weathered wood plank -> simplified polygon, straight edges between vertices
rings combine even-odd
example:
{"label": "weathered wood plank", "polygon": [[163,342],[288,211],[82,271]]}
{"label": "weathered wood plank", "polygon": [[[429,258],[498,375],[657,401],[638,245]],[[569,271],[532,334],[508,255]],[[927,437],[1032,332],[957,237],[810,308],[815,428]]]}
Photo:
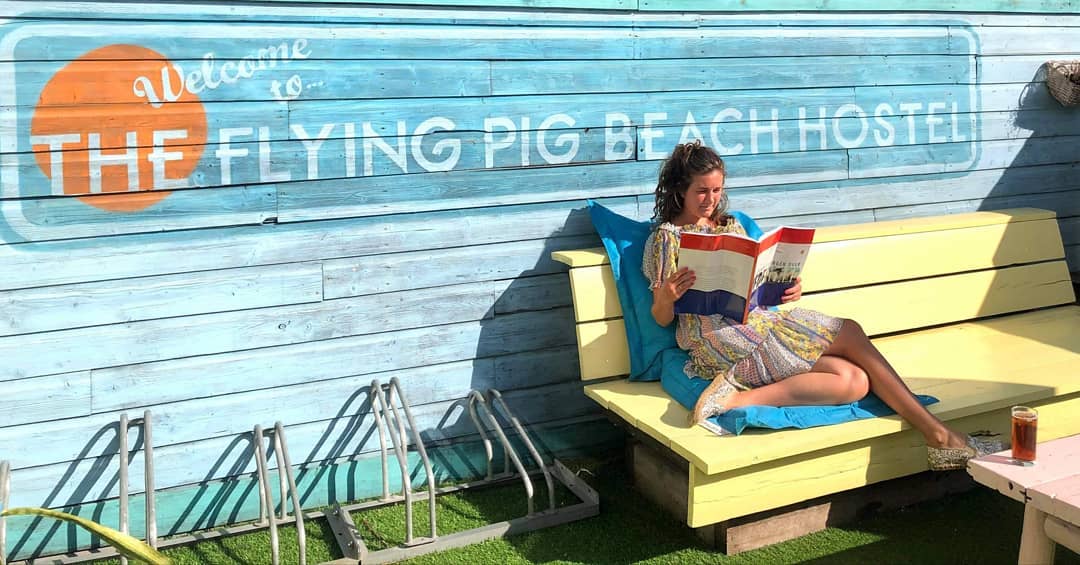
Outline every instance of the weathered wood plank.
{"label": "weathered wood plank", "polygon": [[923,11],[992,12],[1074,12],[1080,8],[1073,0],[1023,0],[1017,1],[993,0],[952,0],[946,3],[933,0],[916,0],[908,2],[869,3],[862,0],[784,0],[750,3],[737,0],[639,0],[639,9],[643,11],[751,11],[871,11],[894,12]]}
{"label": "weathered wood plank", "polygon": [[[200,105],[177,103],[170,107],[171,114],[181,123],[196,123],[204,119],[207,131],[215,134],[222,128],[234,127],[238,124],[258,124],[265,127],[270,131],[287,131],[289,127],[287,106],[281,103],[253,102],[240,101],[236,102],[206,102]],[[97,106],[75,105],[49,107],[49,115],[62,122],[92,119],[100,136],[103,149],[111,149],[126,144],[125,134],[129,131],[150,131],[156,122],[154,114],[146,112],[145,104],[111,104],[107,113]],[[29,138],[25,135],[29,120],[17,120],[3,119],[0,123],[0,135],[11,139],[15,144],[16,151],[27,152],[34,150]],[[34,111],[36,100],[18,100],[22,105],[12,105],[11,101],[5,99],[0,107],[0,116]],[[10,153],[9,147],[2,147],[0,153]],[[146,146],[152,145],[152,140],[142,140]]]}
{"label": "weathered wood plank", "polygon": [[640,39],[636,59],[668,59],[726,57],[736,54],[740,57],[770,57],[787,56],[794,53],[805,56],[868,55],[901,55],[906,54],[937,55],[950,53],[948,28],[944,27],[909,27],[894,36],[883,37],[880,27],[863,26],[825,27],[786,27],[774,25],[757,27],[745,26],[668,31],[645,31]]}
{"label": "weathered wood plank", "polygon": [[1080,216],[1059,218],[1058,222],[1061,232],[1062,239],[1065,245],[1071,245],[1080,244]]}
{"label": "weathered wood plank", "polygon": [[979,77],[980,83],[1016,83],[1039,82],[1046,79],[1046,61],[1054,59],[1073,59],[1080,58],[1080,53],[1075,52],[1058,54],[1052,57],[1046,54],[1028,55],[1022,55],[1012,54],[979,56],[978,61],[980,66]]}
{"label": "weathered wood plank", "polygon": [[1014,112],[983,112],[978,115],[978,132],[980,140],[1027,139],[1045,137],[1070,136],[1080,131],[1080,116],[1066,108],[1060,107],[1043,110],[1026,110]]}
{"label": "weathered wood plank", "polygon": [[[626,29],[584,22],[568,30],[561,25],[525,27],[483,24],[417,25],[397,25],[379,18],[367,23],[349,22],[353,25],[331,26],[323,19],[293,20],[280,23],[237,21],[225,23],[191,17],[191,11],[169,22],[122,22],[98,21],[92,27],[79,20],[21,22],[21,37],[12,47],[14,60],[64,62],[74,60],[99,46],[115,43],[115,37],[123,37],[128,44],[149,46],[175,61],[190,61],[181,64],[186,74],[194,69],[206,68],[212,84],[221,81],[229,86],[264,79],[264,74],[293,74],[320,60],[372,60],[375,66],[386,65],[389,70],[400,64],[390,61],[427,60],[483,61],[494,59],[550,60],[555,59],[577,59],[585,52],[593,58],[632,59],[635,35]],[[225,68],[224,61],[238,61],[247,56],[266,64],[245,71],[253,76],[242,77],[238,66]],[[442,77],[450,69],[431,69]],[[199,92],[213,95],[214,86]],[[633,25],[632,20],[624,19],[623,28]],[[207,54],[214,60],[202,67]],[[366,87],[379,88],[376,83]]]}
{"label": "weathered wood plank", "polygon": [[[712,59],[706,69],[698,62],[676,59],[629,61],[535,62],[493,61],[491,71],[492,93],[498,95],[516,95],[546,93],[588,93],[669,91],[676,90],[775,89],[806,87],[834,87],[958,83],[967,83],[975,75],[968,67],[968,57],[932,55],[913,56],[898,55],[871,57],[785,57],[746,59]],[[806,71],[811,67],[816,71],[811,74]]]}
{"label": "weathered wood plank", "polygon": [[0,318],[0,336],[134,322],[144,320],[322,301],[322,270],[319,263],[299,263],[172,275],[83,284],[53,286],[0,292],[0,306],[6,314]]}
{"label": "weathered wood plank", "polygon": [[[206,191],[176,191],[163,198],[160,193],[141,192],[128,195],[119,195],[13,200],[1,200],[0,206],[4,219],[0,224],[0,240],[3,244],[157,232],[188,229],[260,224],[277,214],[277,196],[273,187],[240,186],[219,188]],[[140,201],[155,202],[136,214],[125,215],[108,212],[87,203],[107,199],[114,205],[121,199],[129,203]]]}
{"label": "weathered wood plank", "polygon": [[[451,66],[442,61],[422,60],[374,60],[353,58],[364,51],[354,53],[347,59],[338,59],[331,62],[316,59],[284,61],[278,70],[259,70],[252,64],[238,59],[246,53],[237,49],[235,57],[220,53],[212,40],[197,58],[209,55],[218,67],[204,81],[219,80],[229,87],[206,88],[198,93],[198,99],[207,102],[278,102],[287,99],[281,83],[291,75],[302,77],[302,96],[309,100],[329,99],[402,98],[457,96],[482,96],[491,94],[489,62],[457,60]],[[66,76],[94,89],[107,88],[115,79],[118,70],[144,61],[81,60],[79,64],[66,69]],[[36,63],[20,73],[20,81],[44,85],[61,67],[61,63]],[[200,64],[186,61],[174,61],[184,72],[185,77]],[[23,53],[21,44],[16,50],[16,57],[32,59],[38,56],[34,53]],[[248,64],[251,77],[242,77],[236,68]],[[37,108],[47,108],[55,103],[47,98],[36,104]],[[311,45],[309,56],[320,56],[317,45]],[[167,32],[174,37],[185,32],[174,27]],[[78,104],[83,101],[64,99],[59,105]],[[263,40],[263,48],[273,40]],[[83,52],[90,51],[88,46],[82,45]],[[218,33],[229,34],[228,27]],[[97,28],[96,33],[108,33]],[[383,30],[371,30],[374,35]],[[187,42],[196,39],[184,37]],[[325,48],[338,48],[336,44]]]}
{"label": "weathered wood plank", "polygon": [[[261,388],[282,387],[356,375],[371,374],[494,356],[497,366],[507,362],[505,356],[533,350],[544,350],[572,345],[572,315],[567,307],[548,311],[501,314],[489,320],[447,324],[266,348],[239,351],[93,370],[94,413],[108,412],[148,405],[243,392]],[[522,382],[515,382],[506,375],[500,375],[500,389],[526,385]],[[528,377],[542,383],[546,378],[541,367],[536,367]]]}
{"label": "weathered wood plank", "polygon": [[27,379],[5,383],[4,392],[0,397],[0,427],[12,426],[65,418],[73,418],[90,414],[91,400],[91,374],[87,371]]}
{"label": "weathered wood plank", "polygon": [[875,221],[873,210],[857,210],[850,212],[841,212],[810,215],[798,215],[761,218],[758,222],[760,227],[765,230],[786,225],[790,226],[819,227],[864,223]]}
{"label": "weathered wood plank", "polygon": [[[374,131],[383,136],[396,135],[399,120],[415,125],[432,116],[444,117],[456,124],[458,131],[491,131],[505,119],[509,119],[521,129],[526,120],[535,127],[551,116],[566,115],[574,122],[567,127],[618,127],[644,124],[644,114],[663,111],[682,122],[689,111],[697,121],[710,121],[713,116],[726,108],[788,108],[825,106],[833,111],[842,105],[855,102],[854,91],[846,82],[841,88],[772,89],[752,86],[753,90],[740,91],[724,87],[724,91],[706,92],[613,92],[601,97],[590,94],[567,94],[561,88],[551,95],[543,95],[532,92],[525,96],[448,99],[417,99],[413,104],[403,105],[392,100],[314,101],[295,100],[288,103],[291,124],[304,124],[311,131],[317,131],[315,124],[339,123],[344,115],[357,122],[368,122]],[[895,100],[888,91],[882,91],[880,95],[864,103],[864,108],[885,100]],[[903,100],[923,100],[927,96],[916,90],[905,93]],[[477,112],[477,108],[484,108],[486,112]]]}
{"label": "weathered wood plank", "polygon": [[488,280],[495,280],[560,272],[562,267],[550,258],[550,251],[563,248],[586,247],[598,243],[596,236],[575,236],[575,237],[503,243],[435,251],[421,251],[328,260],[323,263],[324,276],[323,291],[327,299],[373,293]]}
{"label": "weathered wood plank", "polygon": [[[6,268],[0,270],[0,289],[8,289],[258,265],[465,246],[510,241],[589,234],[594,232],[578,192],[571,201],[531,205],[462,210],[326,222],[270,225],[110,237],[108,246],[101,245],[101,240],[89,239],[0,246],[0,261]],[[605,205],[628,215],[637,215],[637,198],[599,200]],[[51,253],[62,253],[65,261],[42,261],[41,257]]]}
{"label": "weathered wood plank", "polygon": [[962,213],[983,210],[997,210],[1022,206],[1029,206],[1053,210],[1061,217],[1080,215],[1080,201],[1074,191],[999,197],[992,195],[986,198],[919,204],[901,207],[883,207],[875,210],[875,217],[880,220],[933,215]]}
{"label": "weathered wood plank", "polygon": [[[741,10],[737,13],[697,13],[615,12],[569,11],[540,8],[504,8],[493,10],[478,6],[471,8],[433,7],[343,5],[339,4],[321,6],[316,15],[308,6],[279,4],[255,14],[236,5],[209,4],[200,7],[200,13],[216,22],[249,22],[378,23],[543,26],[640,26],[644,27],[733,26],[777,25],[776,15],[757,7],[750,11]],[[806,26],[834,26],[838,25],[897,26],[955,24],[959,21],[972,26],[1006,26],[1055,27],[1080,25],[1080,17],[1060,11],[1045,15],[1024,10],[1014,11],[1006,9],[1000,13],[965,10],[964,15],[909,12],[894,14],[893,4],[884,4],[885,13],[845,13],[841,11],[790,13],[784,14],[784,21]],[[40,20],[77,18],[92,12],[118,20],[175,20],[191,16],[190,7],[142,2],[42,2],[33,5],[32,15]],[[15,15],[25,13],[27,6],[16,0],[1,3],[2,13]]]}
{"label": "weathered wood plank", "polygon": [[[0,370],[0,381],[64,372],[271,346],[488,318],[493,314],[495,283],[475,283],[414,291],[381,294],[323,302],[134,322],[100,327],[65,330],[0,338],[0,354],[10,361]],[[139,343],[140,347],[104,347],[100,344]]]}
{"label": "weathered wood plank", "polygon": [[1022,83],[963,85],[909,85],[882,87],[855,87],[855,104],[865,108],[873,107],[881,101],[900,100],[916,103],[928,101],[947,101],[951,109],[952,102],[956,102],[960,111],[1013,111],[1022,110],[1059,109],[1060,105],[1049,93],[1043,82],[1023,82]]}
{"label": "weathered wood plank", "polygon": [[[544,26],[584,26],[591,27],[605,25],[627,27],[638,24],[664,27],[672,19],[687,25],[697,20],[684,16],[667,18],[646,14],[602,14],[586,11],[581,12],[543,9],[525,9],[503,8],[492,10],[481,7],[465,8],[408,7],[353,5],[323,5],[315,14],[309,6],[279,4],[255,14],[236,5],[208,4],[199,10],[203,18],[216,22],[300,23],[399,24],[429,24]],[[191,17],[191,10],[173,6],[143,2],[44,2],[34,5],[34,9],[27,14],[26,6],[17,1],[0,2],[0,12],[15,17],[52,21],[76,19],[96,9],[98,14],[109,19],[127,20],[134,19],[153,21],[164,20],[175,21]],[[18,18],[4,21],[23,21]]]}
{"label": "weathered wood plank", "polygon": [[[364,3],[406,5],[412,4],[462,6],[497,7],[505,6],[510,7],[565,8],[608,9],[619,10],[632,9],[636,7],[635,0],[586,0],[582,2],[575,3],[568,0],[437,0],[429,2],[420,2],[416,0],[405,0],[404,2],[396,0],[373,0],[369,2],[365,0]],[[287,2],[293,0],[269,0],[273,2]],[[300,0],[304,1],[318,1],[316,0]]]}
{"label": "weathered wood plank", "polygon": [[307,183],[303,186],[288,184],[279,186],[279,221],[292,222],[334,218],[368,216],[444,209],[483,207],[579,198],[583,187],[589,187],[589,194],[594,197],[616,197],[643,193],[656,165],[650,163],[623,162],[560,167],[542,168],[525,176],[515,169],[449,172],[367,179],[363,178]]}
{"label": "weathered wood plank", "polygon": [[1012,166],[1026,166],[1076,162],[1077,157],[1074,147],[1080,137],[1074,136],[1005,140],[970,143],[966,142],[925,145],[854,149],[850,150],[851,160],[850,175],[854,178],[959,171],[974,169],[1000,169]]}
{"label": "weathered wood plank", "polygon": [[569,380],[578,379],[578,366],[577,349],[574,344],[511,355],[495,357],[493,372],[496,390],[506,390],[513,386],[520,386],[520,383],[528,383],[528,386],[541,386],[563,378]]}
{"label": "weathered wood plank", "polygon": [[518,278],[505,284],[505,290],[497,292],[495,306],[496,315],[525,311],[567,307],[571,306],[571,301],[566,274],[557,274]]}
{"label": "weathered wood plank", "polygon": [[[992,197],[1018,196],[1057,192],[1073,188],[1077,167],[1074,163],[977,171],[858,179],[840,182],[810,183],[780,187],[756,187],[733,190],[729,193],[733,209],[745,211],[755,218],[805,216],[808,221],[820,215],[839,211],[926,205],[927,202],[945,202]],[[935,215],[924,211],[906,214],[911,217]],[[1015,207],[1028,206],[1019,199]],[[782,198],[787,192],[798,197]],[[903,190],[897,190],[896,186],[903,186]],[[853,222],[836,222],[834,225]]]}
{"label": "weathered wood plank", "polygon": [[[1017,26],[1015,27],[982,27],[977,32],[979,53],[983,55],[1023,55],[1032,54],[1047,55],[1076,53],[1075,41],[1077,30],[1073,27],[1042,27],[1035,34],[1027,27]],[[1080,4],[1070,2],[1074,4],[1061,12],[1076,12]]]}
{"label": "weathered wood plank", "polygon": [[917,12],[885,13],[865,13],[815,12],[789,13],[784,14],[782,23],[778,24],[776,14],[765,12],[760,14],[742,13],[736,15],[701,12],[697,15],[702,27],[737,25],[791,25],[810,26],[833,25],[898,26],[904,27],[915,25],[942,25],[979,27],[986,26],[996,26],[1056,27],[1080,25],[1080,17],[1064,12],[1057,12],[1052,15],[1043,15],[1036,13],[996,13],[992,11],[972,11],[962,14],[921,13]]}

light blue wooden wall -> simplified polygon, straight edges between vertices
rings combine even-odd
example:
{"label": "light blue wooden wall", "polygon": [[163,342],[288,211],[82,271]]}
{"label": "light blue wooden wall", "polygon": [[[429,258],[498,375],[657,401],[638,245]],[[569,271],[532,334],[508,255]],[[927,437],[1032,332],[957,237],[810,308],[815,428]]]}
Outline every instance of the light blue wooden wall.
{"label": "light blue wooden wall", "polygon": [[[470,389],[497,387],[536,429],[549,453],[579,453],[611,445],[619,438],[580,391],[567,277],[549,251],[597,244],[583,207],[593,197],[632,217],[648,218],[658,162],[678,141],[699,136],[727,152],[731,202],[764,222],[820,225],[1019,206],[1040,206],[1058,211],[1072,268],[1080,272],[1080,110],[1060,108],[1041,83],[1046,59],[1078,58],[1079,15],[877,13],[777,14],[694,12],[714,5],[687,1],[679,13],[655,13],[649,2],[596,4],[615,12],[298,5],[253,6],[116,3],[4,3],[0,61],[8,78],[0,91],[0,458],[13,462],[13,505],[76,506],[84,515],[115,521],[117,418],[154,410],[161,531],[174,532],[255,517],[249,430],[284,421],[308,506],[372,495],[379,487],[366,387],[374,379],[400,378],[434,451],[440,478],[472,477],[483,467],[461,401]],[[164,141],[157,155],[173,190],[138,212],[93,206],[117,195],[88,195],[91,159],[104,166],[103,192],[154,187],[151,131],[183,128],[187,139]],[[192,92],[152,108],[134,87],[164,97],[160,73],[140,83],[105,47],[116,43],[152,50],[182,68]],[[25,556],[74,547],[88,541],[67,529],[12,519],[7,550]],[[245,59],[284,45],[273,65],[238,76]],[[132,461],[133,485],[141,481],[141,451]],[[76,195],[49,179],[56,169]],[[143,149],[126,152],[129,130]],[[87,145],[90,132],[98,135],[98,156]],[[71,65],[93,51],[99,59]]]}

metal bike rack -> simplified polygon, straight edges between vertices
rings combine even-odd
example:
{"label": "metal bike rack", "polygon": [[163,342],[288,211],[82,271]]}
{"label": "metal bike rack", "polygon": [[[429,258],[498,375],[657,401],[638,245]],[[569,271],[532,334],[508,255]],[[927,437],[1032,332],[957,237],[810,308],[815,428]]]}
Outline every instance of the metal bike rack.
{"label": "metal bike rack", "polygon": [[[385,385],[373,380],[370,389],[372,410],[378,433],[382,473],[382,497],[376,500],[343,506],[336,503],[330,510],[303,513],[282,422],[276,422],[271,431],[255,425],[252,434],[257,471],[260,518],[255,522],[224,527],[158,540],[155,507],[152,414],[148,409],[141,418],[129,419],[126,413],[120,416],[118,433],[119,453],[119,530],[129,531],[128,428],[141,426],[144,458],[146,541],[153,548],[175,546],[269,528],[272,564],[280,564],[278,525],[290,523],[286,499],[288,495],[298,536],[299,565],[306,565],[306,535],[303,519],[325,517],[332,528],[345,557],[323,565],[387,563],[504,536],[545,528],[594,516],[599,513],[599,495],[556,459],[547,466],[525,429],[494,388],[486,396],[475,390],[468,395],[468,412],[484,445],[487,468],[486,479],[436,489],[433,469],[420,433],[397,377]],[[526,516],[443,536],[437,536],[436,495],[508,483],[520,480],[529,503]],[[406,539],[400,546],[369,552],[353,522],[349,512],[405,502]],[[408,461],[410,447],[417,453],[426,473],[430,529],[427,536],[417,537],[413,534],[412,504],[414,496]],[[115,549],[104,547],[16,563],[49,562],[75,563],[117,556]],[[538,468],[529,472],[498,421],[500,417],[509,422]],[[280,515],[276,513],[268,467],[266,434],[270,436],[279,476]],[[539,512],[534,509],[533,475],[542,475],[548,487],[548,509]],[[7,461],[0,461],[0,511],[7,508],[10,496],[11,468]],[[401,494],[389,493],[389,450],[386,439],[388,435],[402,483]],[[555,507],[555,481],[573,493],[580,502],[560,508]],[[6,557],[6,522],[0,517],[0,565],[15,565]],[[503,472],[494,473],[493,434],[503,451]]]}
{"label": "metal bike rack", "polygon": [[[384,396],[383,386],[376,379],[371,386],[372,409],[379,435],[383,477],[383,497],[378,500],[344,506],[337,505],[325,514],[345,557],[322,565],[371,564],[393,562],[429,553],[460,547],[503,536],[537,530],[594,516],[599,513],[599,498],[597,493],[557,460],[547,466],[525,429],[503,400],[498,390],[490,389],[487,398],[478,391],[471,391],[468,397],[468,411],[484,446],[488,473],[484,480],[436,489],[432,470],[423,441],[414,423],[408,403],[401,390],[400,384],[395,377],[390,381]],[[506,483],[521,479],[527,499],[528,511],[525,516],[439,537],[436,533],[436,495],[474,488]],[[350,512],[398,503],[405,502],[406,526],[406,541],[401,545],[369,553],[354,524]],[[428,538],[412,538],[412,490],[407,461],[407,447],[404,423],[393,402],[396,394],[409,425],[415,448],[427,473],[431,531]],[[499,423],[497,411],[509,422],[539,468],[529,473]],[[389,494],[388,461],[385,434],[390,436],[402,482],[402,495],[394,496]],[[548,509],[538,512],[534,510],[532,474],[542,474],[548,487]],[[576,496],[580,502],[561,508],[555,508],[555,479]],[[504,473],[496,475],[493,468],[494,452],[489,432],[497,438],[504,454]]]}
{"label": "metal bike rack", "polygon": [[[6,461],[0,461],[0,512],[6,511],[8,506],[8,502],[10,495],[10,462]],[[6,534],[6,517],[0,517],[0,565],[7,565]]]}
{"label": "metal bike rack", "polygon": [[306,534],[302,509],[300,504],[299,495],[288,452],[288,447],[282,422],[277,421],[272,432],[273,449],[279,477],[279,497],[281,501],[280,517],[276,516],[267,465],[264,433],[260,425],[254,426],[253,432],[259,489],[260,507],[260,519],[254,524],[258,527],[268,527],[271,541],[271,561],[273,565],[278,565],[280,561],[279,540],[277,528],[278,522],[287,522],[289,518],[286,501],[287,495],[292,504],[294,521],[297,530],[299,565],[306,565]]}
{"label": "metal bike rack", "polygon": [[[156,520],[152,436],[152,413],[148,410],[143,413],[142,419],[130,420],[126,413],[121,414],[118,431],[119,449],[119,530],[124,533],[129,533],[129,483],[128,478],[129,452],[128,431],[131,426],[143,425],[144,473],[144,484],[146,540],[151,547],[157,548]],[[126,557],[120,556],[120,565],[126,565],[128,561]]]}
{"label": "metal bike rack", "polygon": [[[118,475],[118,531],[129,534],[130,496],[129,471],[129,430],[133,427],[141,427],[144,459],[144,482],[146,543],[156,549],[159,544],[157,533],[154,482],[154,465],[152,431],[152,414],[150,410],[145,410],[141,418],[130,419],[127,413],[120,414],[117,431],[119,464]],[[17,561],[13,563],[55,562],[75,563],[118,556],[122,564],[129,562],[112,547],[102,547],[89,549],[65,555]],[[10,494],[10,465],[6,462],[0,462],[0,508],[5,508]],[[4,557],[5,528],[4,519],[0,517],[0,565],[11,565]]]}

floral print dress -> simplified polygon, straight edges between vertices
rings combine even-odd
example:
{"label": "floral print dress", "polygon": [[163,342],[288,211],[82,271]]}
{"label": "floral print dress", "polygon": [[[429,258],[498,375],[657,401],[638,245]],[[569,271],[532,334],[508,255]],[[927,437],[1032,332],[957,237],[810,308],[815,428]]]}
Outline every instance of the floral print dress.
{"label": "floral print dress", "polygon": [[[677,314],[676,338],[679,346],[689,353],[690,359],[685,367],[687,376],[710,380],[720,377],[732,387],[743,390],[760,387],[808,371],[836,338],[843,320],[811,310],[796,308],[780,312],[759,308],[750,313],[746,325],[720,315]],[[682,232],[711,233],[733,232],[745,234],[743,227],[732,217],[727,223],[716,228],[692,225],[679,227],[669,223],[660,224],[649,236],[644,249],[643,272],[655,289],[676,271],[680,236]],[[719,388],[731,390],[727,385]]]}

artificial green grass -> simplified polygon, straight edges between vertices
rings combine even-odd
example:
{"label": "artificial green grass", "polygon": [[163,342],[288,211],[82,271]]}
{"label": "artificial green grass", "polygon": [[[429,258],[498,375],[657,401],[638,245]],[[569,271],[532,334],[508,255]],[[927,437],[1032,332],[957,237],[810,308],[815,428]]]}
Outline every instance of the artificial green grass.
{"label": "artificial green grass", "polygon": [[[843,527],[831,528],[801,538],[729,557],[705,548],[687,527],[636,494],[616,458],[569,465],[601,494],[601,514],[595,518],[408,560],[409,564],[525,564],[536,563],[583,564],[634,563],[663,564],[877,564],[1012,564],[1017,560],[1023,505],[982,487],[960,495],[868,517]],[[514,484],[445,495],[438,497],[438,533],[442,535],[517,517],[525,514],[525,500],[521,484]],[[165,550],[179,564],[269,564],[269,535],[264,531]],[[372,551],[404,541],[404,512],[401,504],[353,514],[368,549]],[[307,521],[308,563],[313,564],[341,557],[325,520]],[[296,537],[294,528],[280,528],[282,564],[296,563]],[[428,535],[427,498],[414,503],[414,535]],[[1080,556],[1059,546],[1056,565],[1080,565]],[[542,479],[535,497],[537,511],[548,507]],[[572,496],[560,488],[557,494],[558,505],[575,503]]]}

